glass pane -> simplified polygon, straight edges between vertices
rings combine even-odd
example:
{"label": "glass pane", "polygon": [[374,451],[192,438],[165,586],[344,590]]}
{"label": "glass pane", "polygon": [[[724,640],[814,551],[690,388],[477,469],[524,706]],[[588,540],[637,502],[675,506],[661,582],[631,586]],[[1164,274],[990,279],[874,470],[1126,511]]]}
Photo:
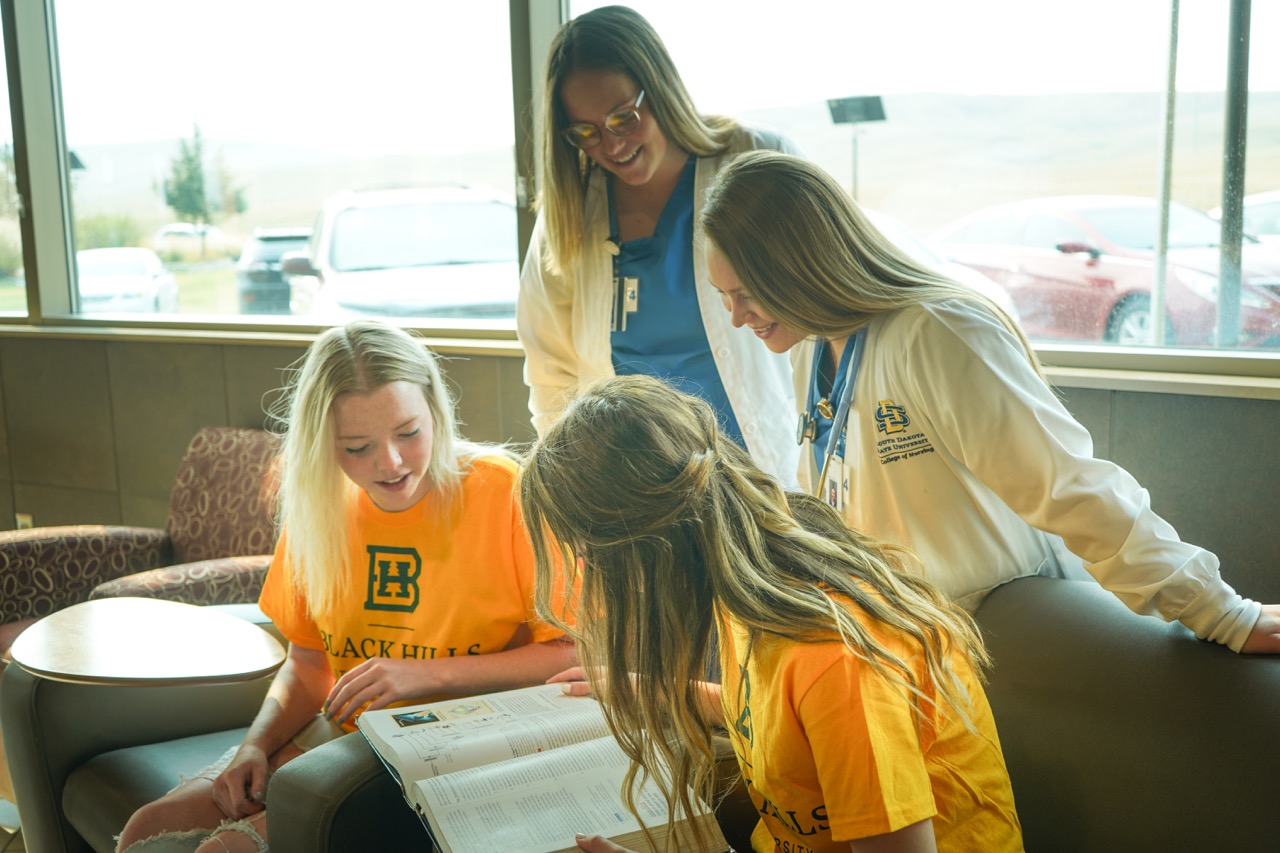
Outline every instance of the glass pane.
{"label": "glass pane", "polygon": [[[9,92],[7,80],[0,74],[0,105],[5,111],[0,120],[0,314],[26,315],[27,306],[22,245],[20,231],[20,201],[17,190],[14,162],[14,146],[9,106]],[[0,63],[5,58],[4,45],[0,41]]]}
{"label": "glass pane", "polygon": [[[930,243],[937,253],[985,275],[1010,294],[1032,339],[1106,344],[1143,342],[1117,330],[1137,328],[1131,316],[1149,305],[1155,274],[1153,251],[1169,29],[1169,0],[1081,0],[1064,8],[1021,0],[923,0],[911,3],[823,0],[799,4],[741,0],[727,16],[718,6],[674,0],[632,0],[663,37],[698,108],[775,128],[787,134],[866,206],[887,215]],[[1228,4],[1194,0],[1181,3],[1175,143],[1166,323],[1176,346],[1214,347],[1219,259],[1213,223],[1202,214],[1221,203]],[[1279,200],[1280,162],[1280,52],[1269,49],[1268,35],[1280,31],[1280,4],[1252,4],[1246,191],[1255,205]],[[1280,247],[1261,233],[1244,247],[1241,348],[1280,348]],[[878,98],[885,118],[848,122],[859,115],[829,101]],[[1031,216],[1050,216],[1065,224],[1052,248],[1041,245],[1050,237]],[[607,4],[608,0],[572,0],[572,15]]]}
{"label": "glass pane", "polygon": [[[358,8],[331,0],[228,0],[209,8],[162,0],[134,0],[125,7],[91,0],[56,0],[56,27],[68,144],[84,167],[73,172],[72,197],[81,313],[177,312],[181,315],[271,315],[271,321],[327,322],[358,314],[463,318],[512,318],[517,287],[511,77],[508,5],[504,0],[479,0],[447,5],[408,0],[370,0]],[[352,252],[352,262],[337,265],[319,251]],[[424,193],[440,196],[430,206],[403,203]],[[342,212],[359,209],[364,228]]]}

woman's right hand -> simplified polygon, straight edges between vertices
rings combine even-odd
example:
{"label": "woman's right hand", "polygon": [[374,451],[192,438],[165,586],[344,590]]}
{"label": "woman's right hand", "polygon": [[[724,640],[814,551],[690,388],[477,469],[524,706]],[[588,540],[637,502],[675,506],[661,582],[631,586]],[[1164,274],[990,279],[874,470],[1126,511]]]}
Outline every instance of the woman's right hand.
{"label": "woman's right hand", "polygon": [[593,694],[591,685],[582,667],[573,667],[549,677],[546,683],[562,683],[565,695],[574,696],[589,696]]}
{"label": "woman's right hand", "polygon": [[265,795],[268,779],[268,757],[261,748],[250,744],[242,744],[228,767],[214,780],[213,795],[215,804],[230,820],[240,819],[263,810],[265,806]]}

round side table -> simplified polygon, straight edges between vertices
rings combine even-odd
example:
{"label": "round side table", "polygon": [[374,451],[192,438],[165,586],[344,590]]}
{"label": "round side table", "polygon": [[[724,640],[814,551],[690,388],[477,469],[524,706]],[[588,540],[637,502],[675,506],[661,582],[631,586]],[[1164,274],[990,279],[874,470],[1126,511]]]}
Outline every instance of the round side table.
{"label": "round side table", "polygon": [[43,678],[76,683],[156,686],[171,683],[209,684],[251,680],[272,673],[282,665],[286,654],[278,641],[253,623],[212,609],[165,600],[138,598],[113,598],[88,601],[57,611],[35,623],[16,638],[10,651],[14,663]]}

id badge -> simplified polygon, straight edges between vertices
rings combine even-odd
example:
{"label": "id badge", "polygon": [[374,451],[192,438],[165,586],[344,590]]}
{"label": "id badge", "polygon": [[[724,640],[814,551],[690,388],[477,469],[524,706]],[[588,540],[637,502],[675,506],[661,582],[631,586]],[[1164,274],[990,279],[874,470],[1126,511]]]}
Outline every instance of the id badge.
{"label": "id badge", "polygon": [[622,280],[622,302],[624,314],[636,313],[639,308],[639,280],[635,277],[624,277]]}
{"label": "id badge", "polygon": [[611,302],[610,331],[615,332],[625,331],[626,325],[626,317],[623,303],[621,282],[619,276],[615,275],[613,279],[613,293]]}
{"label": "id badge", "polygon": [[639,280],[635,277],[614,277],[614,296],[612,304],[610,331],[615,332],[625,332],[627,328],[627,316],[638,311],[638,302]]}
{"label": "id badge", "polygon": [[843,459],[839,456],[833,456],[827,467],[826,478],[823,486],[822,495],[824,500],[843,515],[848,501],[849,482],[847,467]]}

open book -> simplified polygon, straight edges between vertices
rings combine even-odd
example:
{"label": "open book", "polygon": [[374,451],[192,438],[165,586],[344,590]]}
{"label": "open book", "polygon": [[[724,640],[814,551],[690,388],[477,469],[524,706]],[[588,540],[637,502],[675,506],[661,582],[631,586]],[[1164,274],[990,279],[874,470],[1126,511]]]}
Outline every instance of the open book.
{"label": "open book", "polygon": [[607,729],[601,707],[593,698],[564,696],[561,685],[552,684],[462,699],[365,712],[356,725],[395,776],[442,853],[557,853],[575,851],[574,833],[599,834],[640,853],[665,850],[669,834],[677,834],[673,850],[695,849],[691,826],[698,824],[715,851],[729,849],[710,810],[668,825],[666,801],[651,780],[636,787],[635,803],[652,835],[655,845],[647,843],[638,821],[624,805],[620,787],[630,763]]}

